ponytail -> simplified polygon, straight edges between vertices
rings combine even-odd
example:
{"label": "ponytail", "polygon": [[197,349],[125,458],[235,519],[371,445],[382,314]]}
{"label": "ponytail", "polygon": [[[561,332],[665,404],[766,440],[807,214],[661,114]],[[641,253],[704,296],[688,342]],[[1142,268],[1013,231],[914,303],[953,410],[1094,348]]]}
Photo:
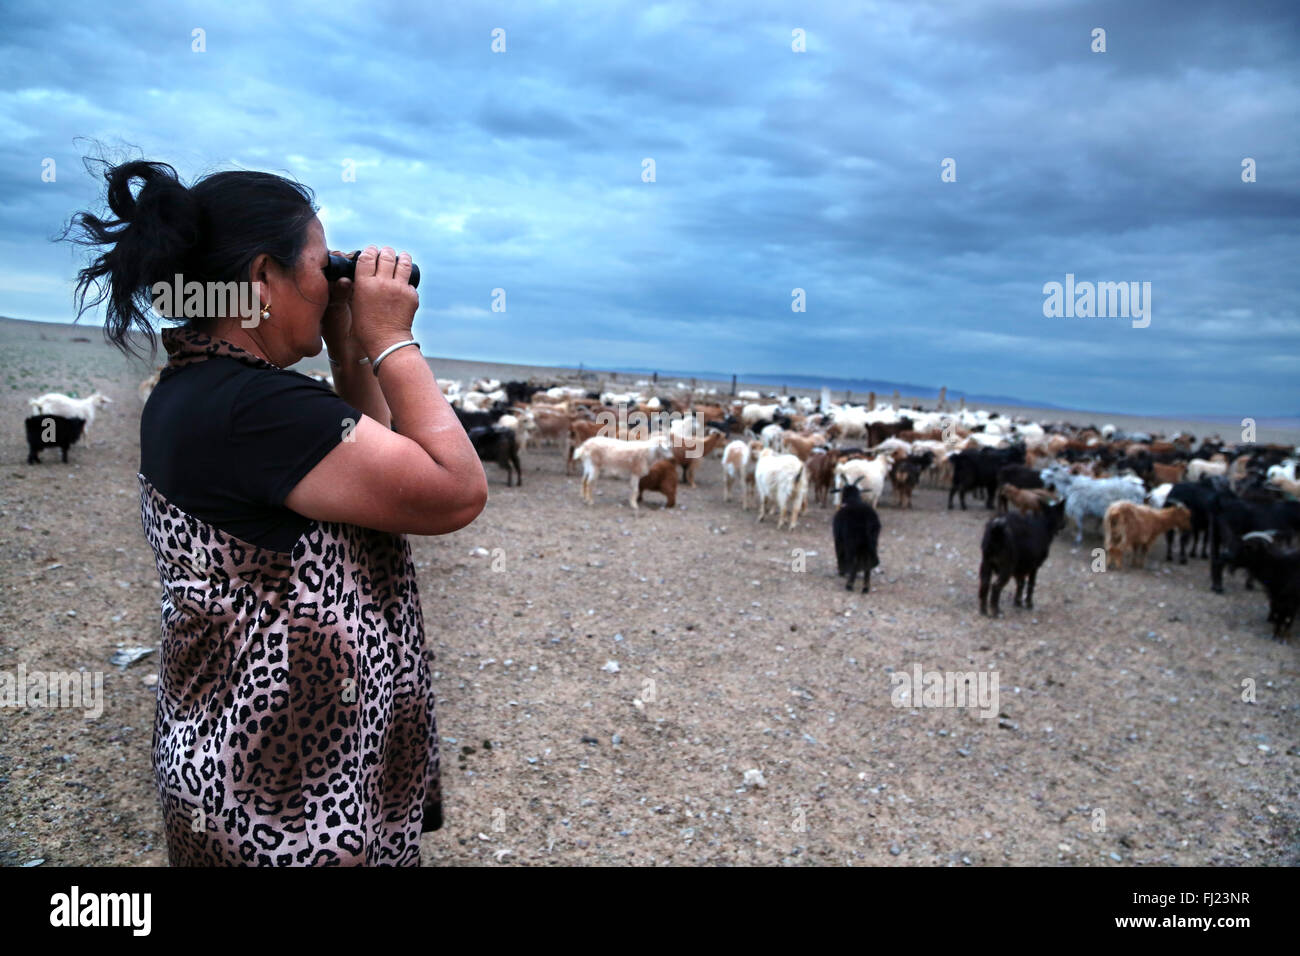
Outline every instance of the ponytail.
{"label": "ponytail", "polygon": [[[249,281],[248,270],[256,256],[265,254],[292,272],[307,241],[307,227],[316,214],[312,191],[297,182],[273,174],[251,171],[229,171],[207,175],[188,188],[180,181],[174,168],[166,163],[135,160],[113,165],[103,160],[91,160],[102,164],[109,216],[102,218],[84,210],[74,215],[61,238],[90,247],[105,247],[87,266],[79,270],[75,294],[79,317],[88,309],[106,301],[105,339],[130,356],[134,351],[130,335],[136,330],[148,340],[151,352],[157,347],[148,298],[154,284],[181,274],[186,281],[213,282]],[[134,195],[130,185],[138,180],[142,184]],[[86,302],[93,286],[98,295]]]}

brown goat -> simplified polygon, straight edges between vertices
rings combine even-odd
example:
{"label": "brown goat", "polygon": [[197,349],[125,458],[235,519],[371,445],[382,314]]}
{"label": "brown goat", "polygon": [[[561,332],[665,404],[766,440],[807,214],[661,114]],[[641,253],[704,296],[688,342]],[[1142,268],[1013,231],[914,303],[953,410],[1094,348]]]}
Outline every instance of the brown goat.
{"label": "brown goat", "polygon": [[648,474],[640,478],[637,499],[639,503],[642,499],[644,492],[653,491],[664,494],[667,499],[665,509],[674,508],[678,483],[676,472],[677,464],[674,460],[663,460],[655,463],[650,469]]}
{"label": "brown goat", "polygon": [[1033,513],[1040,513],[1045,504],[1050,504],[1056,496],[1050,491],[1046,489],[1021,489],[1016,486],[1004,483],[997,489],[997,512],[1005,512],[1009,510],[1009,506],[1014,507],[1022,514]]}
{"label": "brown goat", "polygon": [[1108,567],[1122,568],[1124,553],[1133,552],[1132,565],[1145,568],[1149,548],[1164,533],[1171,530],[1190,531],[1191,513],[1181,503],[1169,508],[1157,509],[1127,501],[1117,501],[1108,506],[1103,519],[1104,545],[1107,555]]}
{"label": "brown goat", "polygon": [[674,439],[673,446],[674,459],[682,471],[682,480],[687,481],[690,487],[696,487],[695,473],[700,462],[722,446],[728,436],[715,429],[710,429],[706,437],[686,436]]}
{"label": "brown goat", "polygon": [[919,480],[924,465],[918,460],[905,458],[894,463],[889,474],[889,478],[897,496],[897,507],[912,509],[912,494]]}
{"label": "brown goat", "polygon": [[831,453],[823,452],[815,452],[807,459],[806,464],[809,480],[815,499],[821,507],[826,508],[835,476],[836,457]]}
{"label": "brown goat", "polygon": [[1182,462],[1167,464],[1157,462],[1152,464],[1152,476],[1153,486],[1168,483],[1173,484],[1181,482],[1188,466]]}
{"label": "brown goat", "polygon": [[793,454],[802,461],[807,462],[814,448],[827,443],[827,439],[825,433],[815,433],[807,435],[800,435],[787,431],[783,437],[783,448],[786,453]]}

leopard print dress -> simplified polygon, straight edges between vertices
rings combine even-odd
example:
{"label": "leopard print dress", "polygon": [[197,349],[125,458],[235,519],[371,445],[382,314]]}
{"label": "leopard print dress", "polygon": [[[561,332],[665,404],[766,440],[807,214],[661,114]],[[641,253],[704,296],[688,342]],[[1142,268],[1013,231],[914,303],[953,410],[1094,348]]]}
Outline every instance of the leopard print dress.
{"label": "leopard print dress", "polygon": [[[424,645],[422,615],[409,545],[404,537],[336,522],[313,522],[286,554],[249,544],[175,507],[140,473],[141,518],[163,587],[161,654],[152,760],[162,806],[169,860],[173,866],[420,865],[420,834],[442,827],[439,755],[431,675]],[[169,329],[162,335],[173,367],[219,355],[273,369],[272,365],[228,343],[186,329]]]}

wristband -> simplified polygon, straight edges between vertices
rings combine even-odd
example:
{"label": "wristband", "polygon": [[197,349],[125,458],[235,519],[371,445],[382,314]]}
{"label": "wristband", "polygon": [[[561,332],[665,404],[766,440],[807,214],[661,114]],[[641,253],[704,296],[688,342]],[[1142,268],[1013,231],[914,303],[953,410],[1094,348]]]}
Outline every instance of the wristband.
{"label": "wristband", "polygon": [[381,363],[388,355],[401,348],[408,346],[413,345],[419,348],[419,343],[413,339],[391,345],[372,361],[372,372],[377,376],[379,367]]}

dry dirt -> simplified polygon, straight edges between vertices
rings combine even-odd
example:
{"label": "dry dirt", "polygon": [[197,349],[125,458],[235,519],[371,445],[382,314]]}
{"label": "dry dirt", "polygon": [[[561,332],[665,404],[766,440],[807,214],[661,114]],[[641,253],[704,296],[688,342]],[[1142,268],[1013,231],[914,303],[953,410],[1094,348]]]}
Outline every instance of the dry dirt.
{"label": "dry dirt", "polygon": [[[912,512],[882,505],[881,567],[868,595],[846,593],[834,572],[829,512],[813,507],[792,533],[723,502],[719,463],[707,462],[671,512],[652,494],[639,514],[626,505],[623,482],[601,481],[594,506],[585,508],[556,448],[527,452],[522,489],[508,489],[493,465],[489,506],[472,527],[441,538],[413,538],[429,645],[434,650],[447,824],[424,838],[424,864],[557,865],[625,864],[1294,865],[1300,862],[1297,792],[1300,770],[1296,648],[1270,640],[1263,597],[1231,579],[1224,597],[1209,592],[1207,562],[1165,565],[1162,548],[1148,571],[1091,572],[1093,539],[1059,538],[1039,578],[1038,607],[989,622],[977,614],[975,577],[984,506],[948,513],[940,490],[920,489]],[[96,330],[0,322],[0,415],[7,421],[0,464],[0,670],[103,671],[106,707],[97,721],[70,709],[0,708],[0,863],[165,865],[150,758],[157,653],[123,669],[108,663],[117,646],[157,646],[159,585],[137,510],[139,371],[103,345]],[[29,467],[21,427],[27,397],[49,389],[89,391],[97,385],[115,400],[65,466],[51,450]],[[973,709],[893,706],[891,670],[996,672],[1002,717],[982,720]],[[766,787],[742,783],[749,769],[761,769]],[[439,374],[472,366],[435,360]],[[1254,682],[1256,702],[1243,702],[1243,681]]]}

